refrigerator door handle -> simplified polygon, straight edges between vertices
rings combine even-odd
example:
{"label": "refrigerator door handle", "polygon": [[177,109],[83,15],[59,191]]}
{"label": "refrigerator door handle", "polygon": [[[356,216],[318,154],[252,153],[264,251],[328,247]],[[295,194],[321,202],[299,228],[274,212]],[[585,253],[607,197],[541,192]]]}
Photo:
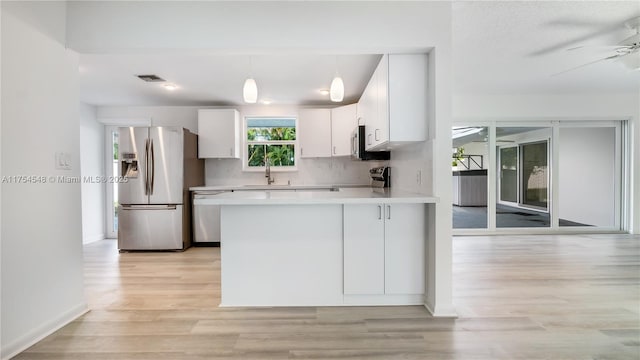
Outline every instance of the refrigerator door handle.
{"label": "refrigerator door handle", "polygon": [[176,205],[120,205],[120,209],[123,210],[176,210]]}
{"label": "refrigerator door handle", "polygon": [[148,137],[145,141],[145,173],[144,178],[145,192],[145,196],[149,195],[149,184],[148,180],[149,172],[149,140]]}
{"label": "refrigerator door handle", "polygon": [[154,148],[153,139],[150,140],[151,158],[151,167],[152,165],[151,174],[150,190],[150,194],[151,196],[154,192],[155,174],[155,153]]}

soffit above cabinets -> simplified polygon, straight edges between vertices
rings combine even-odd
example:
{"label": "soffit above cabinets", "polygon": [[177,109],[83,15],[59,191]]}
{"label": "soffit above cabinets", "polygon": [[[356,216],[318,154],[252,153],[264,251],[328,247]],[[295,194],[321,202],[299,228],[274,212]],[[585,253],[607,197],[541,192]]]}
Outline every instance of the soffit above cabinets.
{"label": "soffit above cabinets", "polygon": [[[218,55],[173,53],[169,54],[80,54],[80,83],[81,101],[95,105],[244,105],[242,94],[244,81],[250,76],[255,79],[258,89],[258,103],[269,101],[274,104],[314,105],[312,106],[356,103],[380,59],[380,54],[323,55],[311,54]],[[320,94],[320,90],[328,89],[336,73],[343,78],[345,86],[345,99],[340,103],[332,103],[327,95]],[[146,83],[137,78],[141,74],[154,74],[177,86],[176,90],[168,91],[159,83]]]}

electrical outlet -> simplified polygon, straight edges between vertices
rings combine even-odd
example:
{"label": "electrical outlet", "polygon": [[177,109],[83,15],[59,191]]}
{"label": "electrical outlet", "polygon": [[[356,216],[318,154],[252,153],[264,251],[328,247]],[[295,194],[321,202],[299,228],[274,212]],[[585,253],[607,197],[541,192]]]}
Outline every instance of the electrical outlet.
{"label": "electrical outlet", "polygon": [[421,185],[421,170],[417,170],[416,177],[416,181],[417,185]]}

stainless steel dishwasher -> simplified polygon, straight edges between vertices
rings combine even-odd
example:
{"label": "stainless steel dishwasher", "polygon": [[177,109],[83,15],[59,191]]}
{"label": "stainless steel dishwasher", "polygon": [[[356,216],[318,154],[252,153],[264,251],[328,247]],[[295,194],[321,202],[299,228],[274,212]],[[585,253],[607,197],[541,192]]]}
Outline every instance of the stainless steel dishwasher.
{"label": "stainless steel dishwasher", "polygon": [[[220,245],[220,205],[197,205],[193,204],[193,217],[194,241],[195,245]],[[193,192],[193,199],[205,199],[227,191],[214,191],[198,190]]]}

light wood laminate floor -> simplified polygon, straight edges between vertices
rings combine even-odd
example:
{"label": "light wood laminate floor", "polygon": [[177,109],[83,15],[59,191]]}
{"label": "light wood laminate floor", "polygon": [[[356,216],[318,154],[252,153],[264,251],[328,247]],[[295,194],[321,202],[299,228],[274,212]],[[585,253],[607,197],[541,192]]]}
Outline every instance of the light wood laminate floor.
{"label": "light wood laminate floor", "polygon": [[117,253],[115,241],[106,240],[84,246],[86,291],[91,311],[22,353],[15,359],[137,359],[466,359],[640,359],[640,238],[627,235],[583,235],[579,236],[524,236],[456,237],[453,241],[454,302],[459,313],[459,319],[434,319],[420,306],[385,307],[218,308],[220,293],[220,271],[219,248],[192,248],[183,253]]}

